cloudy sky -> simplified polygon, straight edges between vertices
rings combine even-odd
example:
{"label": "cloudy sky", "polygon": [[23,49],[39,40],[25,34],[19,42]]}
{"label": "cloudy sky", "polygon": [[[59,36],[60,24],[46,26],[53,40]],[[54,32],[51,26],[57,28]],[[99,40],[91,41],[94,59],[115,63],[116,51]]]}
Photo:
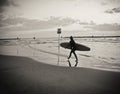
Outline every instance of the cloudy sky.
{"label": "cloudy sky", "polygon": [[93,29],[91,30],[106,31],[120,31],[120,0],[0,0],[0,31],[3,32],[1,31],[14,30],[30,30],[34,29],[39,30],[56,28],[61,27],[67,30],[75,30],[73,29],[80,30],[88,30]]}

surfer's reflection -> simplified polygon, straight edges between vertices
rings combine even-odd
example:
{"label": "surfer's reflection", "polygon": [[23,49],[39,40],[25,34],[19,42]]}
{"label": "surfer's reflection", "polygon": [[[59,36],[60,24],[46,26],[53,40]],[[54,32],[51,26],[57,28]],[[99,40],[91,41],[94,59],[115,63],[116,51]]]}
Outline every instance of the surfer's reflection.
{"label": "surfer's reflection", "polygon": [[[68,60],[69,67],[72,67],[71,64],[70,60]],[[76,63],[74,67],[77,67],[78,61],[76,61]]]}
{"label": "surfer's reflection", "polygon": [[76,44],[72,36],[70,36],[70,43],[69,41],[71,50],[68,58],[68,60],[69,60],[72,54],[73,53],[76,59],[76,62],[78,62],[78,59],[76,53],[75,54],[76,48]]}

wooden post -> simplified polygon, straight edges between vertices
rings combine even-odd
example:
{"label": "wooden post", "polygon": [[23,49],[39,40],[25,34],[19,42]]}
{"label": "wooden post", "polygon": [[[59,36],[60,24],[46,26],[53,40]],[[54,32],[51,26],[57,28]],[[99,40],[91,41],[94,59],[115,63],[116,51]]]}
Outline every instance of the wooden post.
{"label": "wooden post", "polygon": [[58,64],[57,64],[59,67],[59,61],[60,49],[60,40],[61,28],[58,28],[57,35],[58,33]]}

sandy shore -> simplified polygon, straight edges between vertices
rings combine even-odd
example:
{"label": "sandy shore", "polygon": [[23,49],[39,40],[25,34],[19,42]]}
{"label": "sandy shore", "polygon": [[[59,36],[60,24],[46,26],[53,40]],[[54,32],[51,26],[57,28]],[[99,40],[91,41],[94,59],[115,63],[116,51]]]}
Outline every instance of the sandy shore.
{"label": "sandy shore", "polygon": [[87,68],[79,67],[80,68],[72,67],[61,67],[47,64],[41,63],[43,62],[38,62],[26,57],[8,56],[1,55],[0,58],[0,85],[1,87],[0,94],[120,94],[120,89],[119,91],[120,83],[120,72],[113,72],[100,70]]}

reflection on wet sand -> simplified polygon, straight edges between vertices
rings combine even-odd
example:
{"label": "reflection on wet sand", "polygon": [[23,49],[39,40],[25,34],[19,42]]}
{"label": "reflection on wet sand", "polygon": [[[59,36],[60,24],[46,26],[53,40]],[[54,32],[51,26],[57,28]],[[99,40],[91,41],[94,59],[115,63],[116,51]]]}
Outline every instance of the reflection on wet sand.
{"label": "reflection on wet sand", "polygon": [[[69,59],[68,61],[69,67],[73,67],[71,65],[71,61]],[[76,67],[77,67],[78,63],[77,59],[75,62],[77,63],[73,66]]]}

